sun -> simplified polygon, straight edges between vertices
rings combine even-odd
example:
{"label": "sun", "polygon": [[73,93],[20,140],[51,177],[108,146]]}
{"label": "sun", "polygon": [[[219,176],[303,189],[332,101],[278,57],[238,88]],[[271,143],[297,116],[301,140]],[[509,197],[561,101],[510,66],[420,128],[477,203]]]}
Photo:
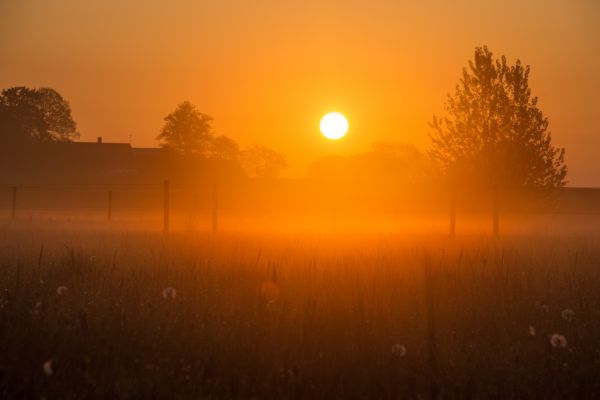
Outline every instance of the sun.
{"label": "sun", "polygon": [[346,134],[349,127],[347,119],[340,113],[336,112],[332,112],[325,115],[321,120],[320,125],[320,129],[323,135],[327,138],[333,140],[337,140],[343,138]]}

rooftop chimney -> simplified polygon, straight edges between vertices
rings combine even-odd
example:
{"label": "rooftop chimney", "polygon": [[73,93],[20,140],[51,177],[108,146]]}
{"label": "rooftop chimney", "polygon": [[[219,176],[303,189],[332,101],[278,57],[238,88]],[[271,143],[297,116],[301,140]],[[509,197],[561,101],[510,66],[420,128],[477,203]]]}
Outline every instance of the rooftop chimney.
{"label": "rooftop chimney", "polygon": [[97,137],[97,142],[98,144],[102,144],[102,137]]}

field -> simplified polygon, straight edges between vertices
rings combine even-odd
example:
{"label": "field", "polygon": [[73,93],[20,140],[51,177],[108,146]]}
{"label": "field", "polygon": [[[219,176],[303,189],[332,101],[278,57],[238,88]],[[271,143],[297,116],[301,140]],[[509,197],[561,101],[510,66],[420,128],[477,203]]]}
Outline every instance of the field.
{"label": "field", "polygon": [[440,235],[381,235],[205,234],[174,234],[166,236],[158,233],[62,230],[31,230],[8,224],[0,229],[0,398],[291,398],[295,399],[398,398],[582,398],[600,391],[600,237],[511,236],[496,240],[485,236],[458,237],[453,240]]}

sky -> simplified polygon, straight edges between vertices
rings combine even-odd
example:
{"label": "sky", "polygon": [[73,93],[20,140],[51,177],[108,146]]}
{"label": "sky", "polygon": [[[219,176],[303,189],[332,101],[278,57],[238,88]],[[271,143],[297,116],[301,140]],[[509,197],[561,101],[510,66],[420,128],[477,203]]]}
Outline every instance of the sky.
{"label": "sky", "polygon": [[[419,150],[427,151],[432,115],[443,115],[446,95],[453,91],[476,46],[486,45],[496,56],[505,55],[511,63],[518,59],[531,66],[530,85],[542,111],[549,119],[554,145],[566,148],[569,186],[600,186],[600,125],[597,119],[600,103],[600,0],[414,1],[384,0],[169,0],[84,0],[0,0],[0,89],[14,86],[53,87],[69,101],[83,141],[93,141],[99,136],[110,142],[129,142],[138,147],[154,147],[165,116],[187,99],[215,119],[214,130],[245,145],[262,144],[286,154],[289,164],[283,176],[302,177],[311,161],[329,154],[349,155],[368,151],[374,142],[391,141],[414,144]],[[345,114],[351,126],[343,141],[327,141],[319,132],[319,119],[330,110]]]}

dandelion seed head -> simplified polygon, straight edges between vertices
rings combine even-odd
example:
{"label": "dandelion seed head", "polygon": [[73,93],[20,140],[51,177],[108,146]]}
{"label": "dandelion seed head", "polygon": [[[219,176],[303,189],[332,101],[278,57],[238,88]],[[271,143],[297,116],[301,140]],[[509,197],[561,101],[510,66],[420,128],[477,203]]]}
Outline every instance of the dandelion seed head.
{"label": "dandelion seed head", "polygon": [[57,293],[57,295],[61,295],[65,293],[68,289],[66,286],[59,286],[56,291]]}
{"label": "dandelion seed head", "polygon": [[543,302],[538,301],[537,300],[535,304],[537,308],[538,308],[542,311],[546,313],[550,312],[549,311],[549,309],[548,305]]}
{"label": "dandelion seed head", "polygon": [[567,341],[564,335],[558,334],[559,333],[554,333],[550,338],[550,344],[555,348],[565,348],[567,345]]}
{"label": "dandelion seed head", "polygon": [[407,351],[406,347],[400,344],[394,344],[392,347],[391,351],[393,355],[400,358],[405,356]]}
{"label": "dandelion seed head", "polygon": [[51,376],[53,373],[53,361],[51,360],[46,360],[48,361],[44,362],[42,368],[43,368],[43,372],[48,376]]}
{"label": "dandelion seed head", "polygon": [[175,288],[171,287],[166,287],[162,292],[162,297],[167,300],[172,300],[176,298],[177,294],[177,292]]}
{"label": "dandelion seed head", "polygon": [[574,311],[571,309],[567,308],[562,311],[561,314],[562,319],[568,322],[572,321],[575,315]]}

